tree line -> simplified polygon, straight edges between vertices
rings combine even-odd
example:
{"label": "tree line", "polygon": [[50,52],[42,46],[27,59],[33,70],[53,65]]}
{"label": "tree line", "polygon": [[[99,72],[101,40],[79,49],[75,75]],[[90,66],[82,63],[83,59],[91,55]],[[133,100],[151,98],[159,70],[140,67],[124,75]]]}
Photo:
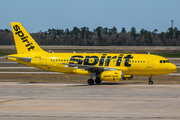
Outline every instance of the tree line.
{"label": "tree line", "polygon": [[[180,46],[180,30],[176,27],[172,28],[172,27],[168,28],[166,32],[164,32],[158,33],[157,29],[152,30],[154,31],[149,31],[141,28],[140,32],[137,32],[135,27],[132,27],[130,31],[126,32],[126,28],[122,27],[121,32],[118,32],[116,27],[110,28],[104,27],[106,28],[104,28],[100,26],[98,27],[92,31],[90,31],[88,27],[84,27],[80,28],[74,27],[73,30],[66,29],[66,30],[61,29],[57,29],[51,28],[53,29],[48,29],[47,31],[43,32],[41,30],[37,33],[31,33],[31,35],[36,41],[39,45],[63,45],[90,46]],[[14,45],[14,42],[12,33],[10,30],[6,29],[2,30],[1,28],[0,33],[0,45]]]}

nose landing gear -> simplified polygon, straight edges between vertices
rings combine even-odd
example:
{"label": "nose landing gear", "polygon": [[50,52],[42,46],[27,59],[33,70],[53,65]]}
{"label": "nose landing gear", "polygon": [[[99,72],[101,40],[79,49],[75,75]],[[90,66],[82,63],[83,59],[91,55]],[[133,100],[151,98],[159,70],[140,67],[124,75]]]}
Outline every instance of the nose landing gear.
{"label": "nose landing gear", "polygon": [[151,74],[147,77],[149,77],[149,84],[152,85],[153,83],[152,79],[152,75]]}
{"label": "nose landing gear", "polygon": [[149,84],[152,85],[153,83],[154,82],[150,79],[152,78],[149,78]]}

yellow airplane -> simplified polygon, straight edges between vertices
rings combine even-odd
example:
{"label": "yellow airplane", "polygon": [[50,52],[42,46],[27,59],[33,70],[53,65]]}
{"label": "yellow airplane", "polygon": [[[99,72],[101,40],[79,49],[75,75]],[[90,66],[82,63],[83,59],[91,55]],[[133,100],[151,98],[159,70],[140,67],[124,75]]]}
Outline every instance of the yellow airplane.
{"label": "yellow airplane", "polygon": [[133,75],[148,75],[149,80],[149,84],[153,84],[152,77],[154,75],[160,75],[172,73],[176,71],[177,67],[173,64],[169,62],[166,58],[160,56],[148,54],[138,54],[116,53],[50,53],[45,51],[39,46],[25,29],[19,22],[11,22],[11,25],[17,51],[17,54],[7,55],[7,59],[23,64],[47,70],[56,72],[76,74],[89,75],[90,77],[87,82],[90,85],[94,84],[93,76],[96,84],[101,84],[101,81],[117,81],[128,80],[133,79]]}

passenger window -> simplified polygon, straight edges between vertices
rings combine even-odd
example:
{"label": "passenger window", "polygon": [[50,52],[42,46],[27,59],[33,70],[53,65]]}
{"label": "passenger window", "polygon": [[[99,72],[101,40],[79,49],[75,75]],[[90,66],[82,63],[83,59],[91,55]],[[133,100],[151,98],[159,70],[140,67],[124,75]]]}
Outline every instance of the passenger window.
{"label": "passenger window", "polygon": [[160,63],[162,63],[162,60],[160,60]]}
{"label": "passenger window", "polygon": [[142,61],[141,62],[142,64]]}
{"label": "passenger window", "polygon": [[139,61],[138,62],[139,64]]}
{"label": "passenger window", "polygon": [[52,59],[51,60],[52,62]]}
{"label": "passenger window", "polygon": [[133,63],[135,62],[133,61],[132,61]]}
{"label": "passenger window", "polygon": [[142,62],[145,63],[145,61]]}

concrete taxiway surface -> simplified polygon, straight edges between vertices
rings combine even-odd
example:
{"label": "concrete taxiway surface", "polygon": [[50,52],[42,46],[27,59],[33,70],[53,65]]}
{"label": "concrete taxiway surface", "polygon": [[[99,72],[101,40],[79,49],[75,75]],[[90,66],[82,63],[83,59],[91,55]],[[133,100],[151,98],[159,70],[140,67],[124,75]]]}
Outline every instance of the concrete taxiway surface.
{"label": "concrete taxiway surface", "polygon": [[132,120],[150,120],[154,119],[179,120],[180,118],[180,85],[163,85],[131,84],[127,84],[105,83],[101,85],[94,85],[90,86],[85,84],[78,84],[42,83],[35,83],[31,84],[27,83],[6,83],[2,82],[0,85],[0,120],[40,120],[81,120],[83,119],[88,120],[92,119],[97,120],[117,120],[121,119]]}

